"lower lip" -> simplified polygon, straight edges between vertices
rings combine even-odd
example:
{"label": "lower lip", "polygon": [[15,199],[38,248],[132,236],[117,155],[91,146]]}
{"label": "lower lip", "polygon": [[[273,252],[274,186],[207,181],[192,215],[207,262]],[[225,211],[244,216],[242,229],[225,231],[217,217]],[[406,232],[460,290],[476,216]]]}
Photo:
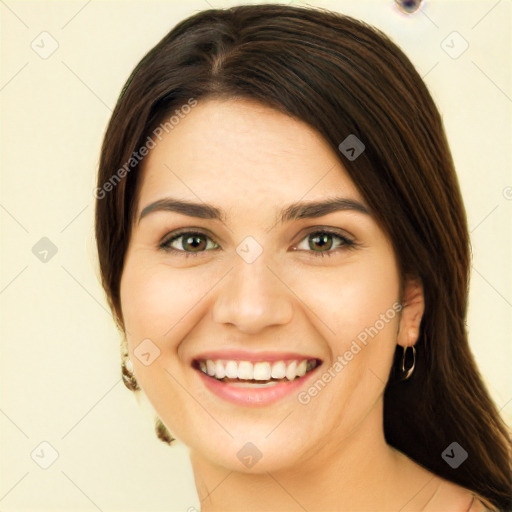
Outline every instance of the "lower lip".
{"label": "lower lip", "polygon": [[318,366],[301,377],[288,382],[281,382],[272,386],[259,388],[243,387],[239,387],[233,384],[223,382],[207,375],[201,371],[197,370],[205,386],[215,395],[227,401],[238,405],[247,406],[264,406],[269,405],[277,401],[286,396],[298,391],[309,379],[316,371],[320,367]]}

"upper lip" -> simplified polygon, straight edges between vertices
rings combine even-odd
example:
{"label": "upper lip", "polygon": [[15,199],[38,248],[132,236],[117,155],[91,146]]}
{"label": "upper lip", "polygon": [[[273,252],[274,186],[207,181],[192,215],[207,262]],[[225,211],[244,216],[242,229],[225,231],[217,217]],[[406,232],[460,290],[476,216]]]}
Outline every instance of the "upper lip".
{"label": "upper lip", "polygon": [[244,361],[257,362],[261,361],[272,362],[286,360],[308,360],[315,359],[321,362],[321,359],[317,357],[309,355],[299,354],[295,352],[277,352],[273,351],[253,352],[233,349],[231,350],[221,350],[204,352],[194,357],[192,361],[211,360],[225,360]]}

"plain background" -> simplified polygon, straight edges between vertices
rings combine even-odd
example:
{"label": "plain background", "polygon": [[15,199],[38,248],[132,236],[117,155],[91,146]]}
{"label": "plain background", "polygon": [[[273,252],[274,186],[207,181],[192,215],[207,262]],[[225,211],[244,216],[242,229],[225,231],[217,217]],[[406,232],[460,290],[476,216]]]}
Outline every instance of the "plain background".
{"label": "plain background", "polygon": [[[99,284],[93,233],[95,175],[102,136],[122,86],[136,64],[176,23],[199,10],[241,4],[221,0],[175,1],[136,1],[24,2],[9,0],[0,2],[1,54],[0,82],[2,187],[0,197],[1,247],[0,302],[1,306],[0,413],[0,511],[185,511],[199,505],[185,446],[168,447],[155,438],[150,411],[142,409],[120,380],[119,338]],[[507,421],[512,424],[511,336],[512,326],[512,241],[510,223],[512,217],[511,134],[512,103],[511,68],[511,1],[426,1],[421,11],[410,17],[399,12],[391,0],[313,2],[362,19],[382,29],[402,47],[425,80],[443,116],[466,205],[472,240],[473,261],[468,322],[471,345],[486,383]],[[56,246],[57,253],[43,263],[31,249],[45,236]],[[39,53],[50,50],[53,39],[59,48],[44,59]],[[59,457],[45,470],[41,466],[50,462],[54,449]]]}

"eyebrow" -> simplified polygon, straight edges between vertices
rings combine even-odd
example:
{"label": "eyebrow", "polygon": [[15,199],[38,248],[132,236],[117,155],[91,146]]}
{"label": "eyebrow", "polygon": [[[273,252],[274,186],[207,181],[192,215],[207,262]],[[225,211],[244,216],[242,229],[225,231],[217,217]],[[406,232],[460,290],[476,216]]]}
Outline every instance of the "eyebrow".
{"label": "eyebrow", "polygon": [[[280,224],[302,219],[320,217],[336,211],[355,211],[363,214],[370,215],[370,211],[368,207],[359,201],[349,198],[335,197],[320,201],[297,202],[286,206],[281,210],[276,224]],[[227,217],[225,211],[210,204],[193,202],[167,197],[150,204],[143,208],[140,214],[138,222],[143,218],[153,212],[160,211],[169,211],[192,217],[213,220],[218,220],[224,223]]]}

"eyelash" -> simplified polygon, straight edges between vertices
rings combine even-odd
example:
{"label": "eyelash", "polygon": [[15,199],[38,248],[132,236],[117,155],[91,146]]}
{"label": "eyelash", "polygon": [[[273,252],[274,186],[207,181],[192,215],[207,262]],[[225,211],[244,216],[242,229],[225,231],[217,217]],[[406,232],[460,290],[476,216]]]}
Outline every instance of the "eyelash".
{"label": "eyelash", "polygon": [[[341,249],[350,250],[355,248],[357,244],[342,235],[337,231],[325,228],[314,231],[311,231],[302,238],[299,243],[313,235],[324,234],[328,234],[340,239],[342,243],[340,246],[332,250],[324,251],[300,250],[303,252],[307,252],[314,258],[320,257],[320,258],[333,256],[333,253],[340,252],[335,249]],[[195,257],[209,250],[205,250],[196,252],[192,252],[176,249],[170,246],[174,241],[186,235],[197,236],[195,235],[203,236],[211,240],[207,234],[200,231],[180,231],[172,234],[172,237],[165,240],[159,244],[159,248],[164,251],[173,253],[186,257]]]}

